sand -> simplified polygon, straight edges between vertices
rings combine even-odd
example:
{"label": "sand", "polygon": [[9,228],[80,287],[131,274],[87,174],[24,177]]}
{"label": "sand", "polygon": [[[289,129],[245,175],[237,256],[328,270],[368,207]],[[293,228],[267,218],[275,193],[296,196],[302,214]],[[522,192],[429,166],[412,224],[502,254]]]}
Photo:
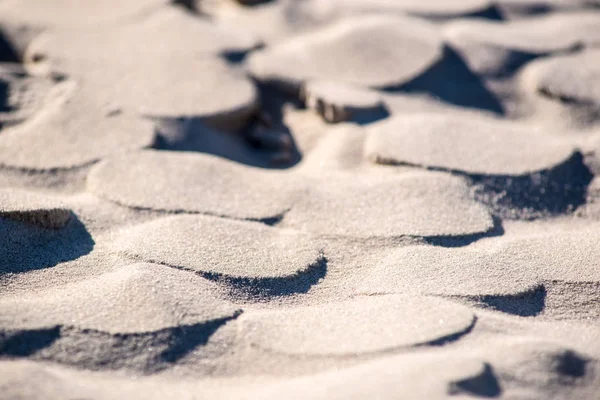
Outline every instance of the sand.
{"label": "sand", "polygon": [[[425,22],[405,17],[379,16],[364,18],[343,20],[320,30],[297,37],[272,48],[267,48],[251,55],[248,61],[250,72],[257,80],[269,82],[277,82],[284,88],[295,91],[305,81],[311,79],[333,79],[346,83],[374,87],[384,87],[398,85],[416,76],[441,56],[442,43],[434,28]],[[384,62],[372,65],[369,60],[380,58],[382,54],[386,54]],[[411,57],[404,56],[411,53]]]}
{"label": "sand", "polygon": [[600,15],[597,0],[269,0],[134,0],[128,1],[0,0],[0,399],[447,399],[597,399],[600,391],[600,167]]}
{"label": "sand", "polygon": [[[367,157],[380,164],[406,164],[453,171],[461,171],[471,174],[502,175],[523,175],[551,168],[564,162],[572,156],[575,150],[572,143],[556,137],[550,132],[540,133],[536,127],[529,128],[525,125],[468,115],[415,114],[391,118],[378,123],[369,128],[369,135],[365,143],[365,152]],[[519,148],[531,156],[524,160],[514,149]]]}

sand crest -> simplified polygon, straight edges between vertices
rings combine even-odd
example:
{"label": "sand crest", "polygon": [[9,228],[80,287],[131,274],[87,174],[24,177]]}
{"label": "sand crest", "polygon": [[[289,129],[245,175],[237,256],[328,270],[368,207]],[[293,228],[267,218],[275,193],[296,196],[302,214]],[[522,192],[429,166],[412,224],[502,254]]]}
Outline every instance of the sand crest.
{"label": "sand crest", "polygon": [[[408,164],[420,166],[463,171],[475,174],[520,175],[550,168],[567,160],[576,151],[570,142],[548,135],[542,136],[535,128],[486,118],[456,114],[440,114],[422,113],[408,116],[401,116],[383,121],[372,127],[365,145],[366,156],[375,161],[384,164]],[[522,158],[514,149],[527,152],[532,157]]]}
{"label": "sand crest", "polygon": [[89,175],[87,184],[90,191],[102,197],[118,203],[132,207],[171,211],[184,211],[227,216],[239,218],[264,219],[277,217],[290,208],[291,204],[290,193],[303,188],[301,181],[289,181],[279,172],[244,167],[218,157],[202,154],[183,153],[146,150],[106,160],[94,168]]}
{"label": "sand crest", "polygon": [[[374,297],[358,297],[352,300],[320,306],[256,313],[242,320],[246,334],[252,344],[272,351],[298,355],[314,356],[335,355],[356,355],[389,351],[395,349],[439,341],[462,334],[470,329],[474,323],[474,316],[466,309],[439,299],[411,296],[376,296]],[[411,315],[411,323],[406,322],[406,315]],[[418,320],[414,320],[415,313],[423,318]],[[322,324],[322,320],[327,320],[328,324]]]}
{"label": "sand crest", "polygon": [[[317,241],[309,236],[292,231],[273,228],[257,222],[238,221],[208,216],[172,216],[130,228],[120,232],[112,240],[111,248],[124,254],[199,272],[213,278],[220,276],[232,278],[288,278],[301,274],[323,262],[322,250]],[[169,238],[179,238],[168,246],[159,245],[168,232]]]}
{"label": "sand crest", "polygon": [[[282,44],[253,54],[248,62],[251,74],[259,80],[276,82],[284,87],[296,90],[302,82],[311,79],[334,79],[342,82],[372,87],[381,87],[397,85],[410,79],[422,72],[441,56],[441,41],[435,30],[425,22],[405,17],[374,16],[366,18],[343,20],[320,30],[302,35]],[[382,54],[386,54],[385,62],[372,64],[368,61],[377,58]],[[404,57],[408,52],[412,57]]]}
{"label": "sand crest", "polygon": [[521,294],[523,308],[528,306],[527,296],[531,295],[531,301],[536,297],[536,290],[542,290],[544,297],[549,289],[541,289],[544,284],[578,282],[582,285],[570,285],[570,296],[576,297],[580,294],[587,297],[590,303],[582,302],[581,307],[573,316],[587,314],[584,308],[597,309],[597,303],[592,300],[595,295],[593,290],[600,290],[597,285],[591,285],[592,291],[586,294],[585,282],[598,282],[600,271],[598,260],[596,243],[598,234],[597,229],[590,228],[562,233],[548,233],[512,240],[501,238],[492,239],[459,249],[423,246],[401,248],[390,252],[377,266],[377,270],[362,287],[368,291],[394,293],[404,293],[409,290],[421,293],[458,296],[515,295]]}
{"label": "sand crest", "polygon": [[31,223],[46,228],[60,228],[64,227],[71,217],[71,212],[60,200],[42,196],[33,192],[9,190],[0,190],[0,217],[12,219]]}
{"label": "sand crest", "polygon": [[[312,187],[308,195],[300,197],[283,219],[283,225],[324,235],[336,235],[362,237],[380,236],[385,237],[414,236],[457,236],[483,232],[492,228],[493,222],[485,207],[474,202],[470,197],[468,188],[462,179],[430,173],[412,173],[396,176],[377,177],[370,175],[347,177],[341,176],[337,178],[337,184],[331,186],[317,185]],[[436,223],[432,224],[428,217],[436,214]]]}
{"label": "sand crest", "polygon": [[154,142],[155,134],[150,123],[133,116],[106,109],[87,93],[80,91],[75,82],[62,82],[59,94],[41,112],[18,125],[4,129],[0,135],[0,165],[26,170],[41,170],[68,169],[92,163],[111,154],[150,146]]}
{"label": "sand crest", "polygon": [[[600,75],[600,69],[598,61],[600,57],[600,51],[591,49],[574,56],[558,56],[543,60],[529,66],[525,73],[527,82],[535,91],[549,98],[569,104],[582,105],[591,105],[596,106],[600,105],[600,86],[597,82]],[[574,68],[575,64],[579,67]]]}

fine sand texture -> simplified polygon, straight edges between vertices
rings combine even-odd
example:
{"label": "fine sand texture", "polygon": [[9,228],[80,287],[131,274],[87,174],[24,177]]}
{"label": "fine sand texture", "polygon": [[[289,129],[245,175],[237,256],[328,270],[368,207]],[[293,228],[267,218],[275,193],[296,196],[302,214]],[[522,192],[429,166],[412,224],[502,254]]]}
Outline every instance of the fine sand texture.
{"label": "fine sand texture", "polygon": [[0,0],[0,400],[222,399],[226,400],[551,399],[600,399],[600,0]]}

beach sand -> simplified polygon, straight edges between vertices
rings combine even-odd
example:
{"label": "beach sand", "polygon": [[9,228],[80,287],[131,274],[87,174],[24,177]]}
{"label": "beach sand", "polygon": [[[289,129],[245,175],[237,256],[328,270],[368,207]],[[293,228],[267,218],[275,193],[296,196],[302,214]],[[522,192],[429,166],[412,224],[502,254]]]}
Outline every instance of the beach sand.
{"label": "beach sand", "polygon": [[186,0],[81,1],[77,0],[0,0],[0,399],[472,399],[599,399],[600,391],[600,3],[595,0]]}

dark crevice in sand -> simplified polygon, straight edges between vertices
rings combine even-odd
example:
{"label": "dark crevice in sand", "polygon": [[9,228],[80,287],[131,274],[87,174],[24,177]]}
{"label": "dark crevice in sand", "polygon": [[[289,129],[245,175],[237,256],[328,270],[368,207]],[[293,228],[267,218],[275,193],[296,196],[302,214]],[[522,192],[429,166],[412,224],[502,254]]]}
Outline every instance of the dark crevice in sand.
{"label": "dark crevice in sand", "polygon": [[213,334],[221,327],[241,315],[242,311],[238,310],[235,314],[229,317],[207,321],[196,324],[171,327],[152,332],[134,333],[112,333],[96,330],[62,325],[49,328],[26,330],[0,330],[0,357],[29,357],[39,360],[46,360],[92,370],[125,368],[137,370],[146,373],[153,373],[166,369],[198,348],[206,345]]}
{"label": "dark crevice in sand", "polygon": [[545,286],[542,284],[522,292],[513,294],[501,295],[467,296],[454,296],[452,297],[465,299],[479,307],[487,308],[513,315],[524,317],[533,317],[539,315],[544,311],[546,304],[547,291]]}
{"label": "dark crevice in sand", "polygon": [[522,176],[513,176],[467,175],[476,187],[475,193],[476,199],[490,206],[494,213],[504,219],[518,219],[531,220],[542,217],[570,213],[586,202],[587,188],[594,176],[590,170],[585,164],[581,152],[575,152],[568,160],[552,168]]}
{"label": "dark crevice in sand", "polygon": [[566,105],[580,107],[589,107],[595,109],[600,108],[594,102],[560,93],[556,93],[552,92],[549,88],[545,87],[541,87],[537,89],[539,94],[548,98],[554,100],[558,101]]}
{"label": "dark crevice in sand", "polygon": [[501,103],[492,92],[488,90],[481,78],[471,71],[461,56],[449,46],[445,45],[442,58],[419,76],[410,81],[398,86],[385,88],[386,92],[426,93],[444,102],[463,107],[479,109],[497,114],[504,115],[505,111]]}
{"label": "dark crevice in sand", "polygon": [[65,226],[71,217],[71,212],[67,209],[42,209],[40,210],[19,211],[3,212],[0,211],[0,218],[5,218],[38,226],[49,229],[59,229]]}
{"label": "dark crevice in sand", "polygon": [[586,376],[588,365],[591,360],[582,356],[571,350],[566,350],[554,358],[553,367],[555,371],[566,381],[572,381]]}
{"label": "dark crevice in sand", "polygon": [[201,14],[201,10],[198,3],[201,1],[199,0],[171,0],[171,4],[185,8],[186,10],[195,14]]}
{"label": "dark crevice in sand", "polygon": [[[284,107],[291,107],[298,109],[303,108],[303,104],[299,100],[299,94],[295,91],[292,93],[286,93],[279,89],[274,85],[253,79],[254,83],[258,89],[261,106],[253,122],[242,133],[248,138],[248,141],[257,153],[262,154],[268,161],[268,165],[272,168],[282,169],[292,167],[297,164],[302,160],[302,156],[294,140],[293,133],[286,124],[284,120]],[[286,148],[281,147],[280,149],[273,148],[269,149],[268,143],[266,143],[252,139],[255,135],[256,129],[261,129],[272,132],[276,132],[288,138]],[[288,154],[288,159],[281,162],[273,162],[273,153],[283,151]]]}
{"label": "dark crevice in sand", "polygon": [[501,21],[505,20],[504,15],[497,5],[491,4],[490,5],[480,10],[477,10],[469,13],[441,15],[439,14],[415,13],[409,13],[415,16],[428,19],[437,22],[444,22],[452,19],[473,18],[485,19],[490,20],[497,21]]}
{"label": "dark crevice in sand", "polygon": [[303,271],[298,271],[292,275],[284,277],[234,277],[219,273],[200,271],[184,266],[173,265],[162,261],[145,259],[139,256],[133,256],[125,253],[126,257],[141,261],[162,265],[184,271],[194,273],[217,284],[227,291],[229,296],[238,299],[243,299],[256,301],[269,300],[269,298],[282,297],[307,293],[312,287],[320,282],[327,274],[327,259],[322,253],[314,263],[309,265]]}
{"label": "dark crevice in sand", "polygon": [[[13,111],[11,106],[10,108],[8,100],[9,98],[9,87],[8,82],[2,79],[0,79],[0,112],[3,113],[7,113]],[[0,47],[0,49],[0,54],[2,51]],[[0,125],[1,129],[2,125]]]}
{"label": "dark crevice in sand", "polygon": [[474,188],[475,199],[489,207],[494,215],[501,219],[518,220],[531,220],[571,213],[586,202],[587,189],[594,176],[592,172],[585,163],[583,156],[578,150],[567,160],[551,168],[522,175],[496,175],[471,173],[459,170],[400,162],[384,159],[377,159],[378,164],[416,167],[432,171],[449,173],[460,176],[468,180]]}
{"label": "dark crevice in sand", "polygon": [[530,52],[507,49],[501,49],[505,52],[502,61],[498,67],[484,73],[483,73],[486,77],[496,79],[508,79],[512,77],[523,67],[535,59],[549,55],[550,53],[535,54]]}
{"label": "dark crevice in sand", "polygon": [[34,171],[16,168],[0,166],[0,186],[5,186],[20,187],[50,189],[58,191],[79,192],[85,188],[85,181],[91,164],[83,167],[77,167],[67,170],[43,171]]}
{"label": "dark crevice in sand", "polygon": [[1,24],[0,25],[0,62],[19,63],[21,62],[21,58],[17,49],[16,50],[11,41],[3,31]]}
{"label": "dark crevice in sand", "polygon": [[227,215],[204,212],[182,209],[165,209],[137,206],[131,206],[118,201],[100,196],[97,196],[100,198],[121,207],[127,208],[136,212],[145,213],[152,213],[157,216],[176,215],[184,214],[189,215],[202,215],[238,221],[256,222],[271,226],[275,226],[279,224],[290,210],[291,209],[284,210],[283,212],[270,216],[262,218],[238,218]]}
{"label": "dark crevice in sand", "polygon": [[96,244],[85,226],[76,215],[72,214],[65,226],[60,229],[48,229],[18,221],[14,221],[4,218],[0,218],[0,275],[8,273],[20,273],[40,269],[52,267],[60,263],[76,259],[91,252]]}
{"label": "dark crevice in sand", "polygon": [[478,375],[450,383],[448,389],[448,394],[452,396],[457,395],[464,395],[491,398],[498,397],[503,393],[498,379],[492,367],[489,363],[484,363],[484,370]]}
{"label": "dark crevice in sand", "polygon": [[8,331],[4,331],[0,330],[0,356],[17,357],[27,357],[32,355],[42,349],[52,345],[57,340],[60,338],[60,327],[49,328],[36,330]]}
{"label": "dark crevice in sand", "polygon": [[72,172],[78,170],[84,170],[89,168],[101,160],[98,159],[70,167],[58,167],[41,169],[31,168],[17,167],[0,163],[0,171],[5,170],[23,173],[32,175],[37,174],[50,175],[60,173],[68,172]]}
{"label": "dark crevice in sand", "polygon": [[462,330],[445,336],[443,336],[433,340],[415,345],[415,347],[430,346],[436,347],[443,346],[448,344],[453,343],[459,340],[468,334],[472,332],[475,327],[477,323],[477,317],[473,315],[473,318],[470,324]]}
{"label": "dark crevice in sand", "polygon": [[322,254],[316,262],[308,266],[305,270],[296,272],[295,274],[287,277],[263,277],[259,278],[231,277],[222,274],[214,273],[207,273],[197,272],[203,277],[224,286],[232,297],[259,300],[267,299],[274,297],[281,297],[307,293],[312,287],[320,282],[327,275],[327,258]]}
{"label": "dark crevice in sand", "polygon": [[[301,158],[289,130],[280,120],[282,116],[275,117],[267,110],[272,126],[266,129],[271,132],[288,137],[287,143],[292,147],[288,149],[277,149],[274,143],[263,144],[260,140],[255,141],[251,140],[253,130],[257,128],[257,119],[256,114],[266,113],[258,110],[252,110],[253,115],[240,116],[239,119],[248,121],[241,128],[227,131],[212,127],[203,117],[160,118],[161,126],[157,127],[155,143],[150,147],[156,150],[191,152],[197,152],[215,155],[238,163],[264,169],[284,169],[295,165]],[[282,150],[292,151],[289,159],[282,162],[274,162],[274,156]]]}
{"label": "dark crevice in sand", "polygon": [[425,237],[423,238],[425,243],[435,246],[446,247],[463,247],[471,244],[481,239],[485,238],[498,237],[504,235],[505,232],[502,223],[501,219],[495,216],[492,216],[493,224],[492,228],[485,232],[475,233],[467,235],[455,236],[441,236]]}

